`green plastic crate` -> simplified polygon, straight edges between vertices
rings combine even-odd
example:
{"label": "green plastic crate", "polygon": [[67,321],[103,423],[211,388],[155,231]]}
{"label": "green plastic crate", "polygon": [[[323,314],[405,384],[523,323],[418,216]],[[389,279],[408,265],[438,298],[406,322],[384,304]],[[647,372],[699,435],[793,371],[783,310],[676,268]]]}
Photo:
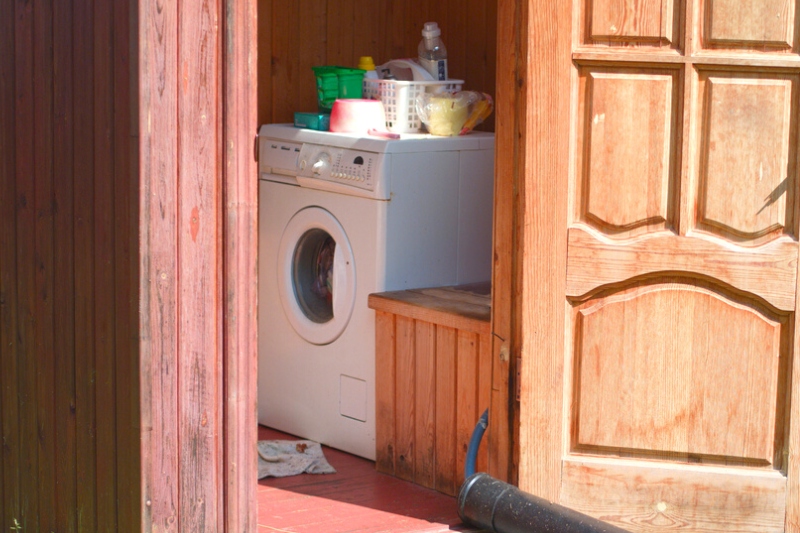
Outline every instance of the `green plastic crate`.
{"label": "green plastic crate", "polygon": [[316,78],[319,112],[330,112],[334,101],[339,98],[362,98],[362,83],[365,72],[364,70],[337,66],[319,66],[311,68],[315,74]]}

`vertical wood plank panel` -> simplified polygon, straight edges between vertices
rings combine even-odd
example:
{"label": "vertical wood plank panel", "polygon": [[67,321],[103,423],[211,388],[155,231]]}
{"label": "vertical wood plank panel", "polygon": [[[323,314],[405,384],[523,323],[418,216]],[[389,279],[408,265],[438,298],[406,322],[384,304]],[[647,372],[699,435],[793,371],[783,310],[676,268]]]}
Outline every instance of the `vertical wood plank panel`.
{"label": "vertical wood plank panel", "polygon": [[326,7],[327,19],[326,23],[327,37],[326,60],[327,64],[344,66],[357,67],[357,63],[353,59],[359,55],[365,55],[355,53],[353,44],[358,31],[342,31],[353,23],[355,0],[328,0]]}
{"label": "vertical wood plank panel", "polygon": [[517,23],[519,3],[515,0],[499,0],[497,12],[497,31],[496,62],[497,82],[495,98],[496,104],[494,118],[496,126],[495,153],[492,289],[492,342],[493,378],[490,418],[491,430],[487,435],[488,443],[493,451],[488,468],[490,474],[502,480],[512,481],[511,433],[515,431],[509,421],[508,411],[513,403],[508,392],[512,354],[517,354],[516,347],[511,345],[513,330],[514,303],[511,297],[514,292],[513,261],[515,246],[515,203],[517,155],[517,125],[515,113],[524,111],[525,101],[517,101],[517,90],[515,86],[516,53],[519,30]]}
{"label": "vertical wood plank panel", "polygon": [[72,2],[55,2],[54,7],[54,75],[53,84],[55,123],[53,133],[56,140],[54,144],[55,200],[55,272],[54,303],[57,313],[55,317],[54,350],[56,381],[55,385],[56,447],[56,496],[57,500],[56,519],[63,532],[75,533],[77,529],[77,478],[76,461],[77,455],[75,369],[75,335],[74,252],[73,137],[74,119]]}
{"label": "vertical wood plank panel", "polygon": [[55,493],[55,420],[53,391],[55,386],[54,335],[54,215],[53,150],[53,24],[52,2],[48,0],[37,0],[34,4],[34,99],[35,103],[34,120],[35,139],[34,150],[36,157],[35,170],[36,242],[36,266],[35,348],[37,372],[36,402],[38,433],[38,468],[39,528],[44,531],[53,531],[57,529],[55,513],[56,504]]}
{"label": "vertical wood plank panel", "polygon": [[[466,86],[469,90],[485,91],[489,59],[487,54],[489,37],[494,38],[492,21],[488,17],[488,2],[484,0],[468,0],[463,8],[467,15],[464,21],[466,25],[464,37],[464,78]],[[475,24],[470,22],[474,20],[483,20],[486,24]]]}
{"label": "vertical wood plank panel", "polygon": [[220,91],[220,3],[215,0],[205,0],[201,2],[180,4],[178,33],[179,71],[183,73],[178,82],[178,262],[179,298],[178,355],[180,529],[184,531],[222,531],[223,517],[218,506],[222,505],[221,438],[221,344],[219,315],[221,282],[218,270],[220,228],[219,179],[222,169],[220,157],[221,140]]}
{"label": "vertical wood plank panel", "polygon": [[144,394],[141,401],[142,451],[142,503],[144,528],[165,531],[182,531],[178,519],[178,432],[177,421],[178,403],[177,380],[177,296],[178,274],[176,259],[177,227],[176,195],[177,157],[177,7],[174,2],[158,6],[155,1],[142,4],[139,42],[141,88],[139,113],[140,133],[141,225],[139,246],[141,315],[140,372]]}
{"label": "vertical wood plank panel", "polygon": [[455,494],[457,489],[456,482],[456,402],[457,386],[456,331],[453,327],[437,326],[436,353],[436,480],[435,489],[447,494]]}
{"label": "vertical wood plank panel", "polygon": [[[477,396],[477,416],[479,417],[488,409],[490,409],[492,380],[492,366],[491,339],[490,335],[480,335],[478,339]],[[488,472],[489,456],[489,439],[484,435],[477,458],[476,471],[483,472]],[[491,431],[491,419],[490,423],[487,431]]]}
{"label": "vertical wood plank panel", "polygon": [[416,321],[415,326],[415,376],[414,399],[415,403],[414,454],[414,483],[430,488],[435,487],[435,458],[436,436],[435,432],[436,412],[436,326],[430,322]]}
{"label": "vertical wood plank panel", "polygon": [[386,27],[384,37],[387,41],[388,48],[387,53],[388,59],[394,59],[408,57],[409,53],[408,48],[405,44],[406,40],[407,12],[406,1],[394,0],[387,3]]}
{"label": "vertical wood plank panel", "polygon": [[95,298],[94,275],[94,171],[94,23],[94,0],[78,0],[73,4],[75,25],[74,60],[75,127],[74,131],[75,225],[75,307],[77,462],[77,479],[78,531],[95,531],[97,527],[96,426],[96,397],[94,303]]}
{"label": "vertical wood plank panel", "polygon": [[300,84],[302,78],[300,71],[302,67],[298,50],[298,36],[292,27],[291,21],[301,21],[302,17],[299,8],[299,2],[286,2],[272,1],[273,27],[272,43],[273,47],[272,74],[273,86],[271,108],[272,106],[272,120],[276,122],[288,122],[293,120],[293,111],[299,111],[297,104],[298,92],[311,91],[313,97],[316,93],[313,86],[305,90]]}
{"label": "vertical wood plank panel", "polygon": [[457,403],[456,428],[456,443],[457,455],[456,470],[459,481],[463,476],[467,451],[472,432],[478,419],[477,408],[476,404],[478,395],[477,387],[478,383],[477,377],[478,367],[478,337],[475,333],[459,330],[457,338]]}
{"label": "vertical wood plank panel", "polygon": [[19,403],[17,391],[16,324],[16,303],[17,299],[16,282],[16,175],[15,94],[16,90],[15,31],[15,2],[0,2],[0,57],[5,58],[0,63],[0,147],[3,155],[0,159],[0,204],[11,208],[0,210],[0,273],[0,397],[2,441],[3,445],[0,458],[3,464],[2,471],[2,527],[7,530],[14,525],[12,520],[20,516],[19,455],[20,451],[19,430],[17,423],[19,415]]}
{"label": "vertical wood plank panel", "polygon": [[[377,66],[391,59],[416,57],[423,23],[436,20],[442,28],[444,41],[451,59],[451,77],[467,78],[466,89],[483,91],[495,95],[495,71],[497,0],[471,0],[467,5],[451,0],[422,0],[377,2],[370,0],[346,0],[340,3],[329,0],[321,6],[322,0],[305,0],[292,3],[262,0],[259,4],[260,21],[259,34],[259,53],[270,55],[259,60],[259,123],[292,121],[292,111],[315,108],[316,100],[310,67],[315,64],[315,55],[328,64],[356,66],[359,56],[371,54]],[[492,132],[494,120],[493,115],[480,128]],[[317,21],[320,13],[326,13],[324,24]],[[263,13],[269,17],[269,22],[263,19]]]}
{"label": "vertical wood plank panel", "polygon": [[253,311],[257,306],[257,249],[257,210],[258,184],[255,178],[257,171],[252,152],[253,140],[256,133],[257,85],[256,45],[257,41],[256,3],[249,0],[225,0],[224,9],[223,95],[224,196],[224,288],[223,317],[225,400],[224,424],[225,444],[225,530],[233,533],[257,530],[257,454],[253,444],[257,439],[257,315]]}
{"label": "vertical wood plank panel", "polygon": [[[318,107],[315,76],[311,67],[332,64],[327,58],[326,41],[333,29],[329,29],[327,25],[327,0],[297,0],[303,22],[296,29],[292,46],[291,53],[297,54],[299,60],[295,74],[293,92],[295,97],[294,106],[285,113],[286,118],[280,120],[289,122],[293,121],[293,111],[316,111]],[[326,39],[319,39],[321,35],[326,35]]]}
{"label": "vertical wood plank panel", "polygon": [[[13,72],[13,60],[0,61],[0,126],[0,152],[6,156],[0,159],[0,205],[11,206],[6,195],[6,184],[12,180],[10,166],[13,162],[13,150],[9,140],[14,138],[10,133],[11,128],[7,125],[13,124],[13,114],[9,113],[9,104],[12,100],[9,84],[14,83]],[[4,410],[4,405],[7,377],[5,372],[7,352],[4,348],[9,342],[9,337],[3,322],[7,316],[6,305],[7,296],[5,280],[5,271],[8,256],[0,249],[0,442],[5,443],[7,419],[11,413]],[[13,18],[8,15],[8,6],[0,5],[0,57],[10,58],[13,54]],[[6,480],[6,472],[10,467],[6,466],[5,446],[0,451],[0,527],[7,528],[7,517]],[[5,229],[7,214],[14,209],[4,209],[0,217],[0,241],[5,245],[0,248],[8,247],[5,240],[6,234]]]}
{"label": "vertical wood plank panel", "polygon": [[[493,97],[496,106],[497,96],[497,78],[498,56],[499,23],[498,12],[498,0],[488,0],[486,12],[486,25],[487,29],[486,38],[486,65],[485,80],[480,90],[489,94]],[[479,128],[484,131],[495,131],[495,125],[496,115],[493,113]]]}
{"label": "vertical wood plank panel", "polygon": [[119,531],[129,533],[142,532],[141,515],[141,472],[139,411],[138,407],[140,378],[136,364],[137,360],[139,331],[138,325],[139,301],[135,286],[138,282],[137,254],[139,181],[137,169],[134,165],[138,154],[137,138],[138,132],[134,117],[138,92],[135,88],[138,81],[133,73],[138,66],[133,52],[132,33],[137,26],[135,14],[139,6],[129,0],[113,0],[114,90],[114,214],[115,320],[115,361],[116,420],[116,447],[117,493],[119,500],[117,520]]}
{"label": "vertical wood plank panel", "polygon": [[414,399],[415,381],[415,337],[414,320],[407,317],[396,316],[396,379],[398,384],[404,384],[396,389],[395,474],[399,478],[411,481],[414,479],[415,419],[415,403]]}
{"label": "vertical wood plank panel", "polygon": [[[421,32],[425,22],[432,20],[430,17],[430,6],[431,2],[428,0],[411,0],[402,3],[405,12],[404,21],[405,30],[401,44],[405,54],[397,57],[405,57],[416,58],[418,55],[418,45],[422,38]],[[441,28],[441,21],[439,23]]]}
{"label": "vertical wood plank panel", "polygon": [[35,118],[34,87],[34,25],[32,4],[19,0],[16,4],[16,43],[16,186],[17,300],[16,305],[17,329],[14,333],[17,341],[15,356],[18,360],[19,427],[21,448],[20,453],[20,485],[21,497],[20,522],[25,529],[38,531],[38,484],[30,472],[38,472],[37,381],[37,363],[35,349],[36,276],[35,237],[35,164],[34,157],[35,139],[34,122]]}
{"label": "vertical wood plank panel", "polygon": [[[107,16],[115,2],[103,0],[70,3],[34,0],[2,3],[0,13],[0,204],[10,208],[0,210],[0,411],[3,447],[0,453],[0,523],[4,530],[78,531],[116,530],[115,458],[106,469],[102,454],[116,458],[114,382],[98,395],[97,390],[121,353],[113,349],[114,324],[97,328],[106,317],[114,317],[115,289],[113,247],[113,201],[123,201],[112,193],[114,112],[108,104],[116,94],[110,81],[112,20]],[[97,521],[97,486],[111,491],[99,516],[108,520]],[[97,436],[112,436],[103,450],[97,451]],[[98,429],[96,414],[103,408],[108,414]],[[138,457],[138,444],[131,438],[133,449]],[[95,98],[107,105],[95,107]],[[121,138],[130,146],[126,131]],[[133,23],[126,16],[122,25]],[[81,358],[75,358],[77,344]]]}
{"label": "vertical wood plank panel", "polygon": [[97,527],[99,531],[117,531],[116,437],[115,384],[114,361],[117,355],[115,348],[115,321],[114,214],[114,147],[113,143],[114,113],[113,22],[112,1],[96,0],[94,7],[94,101],[94,278],[94,360],[96,396],[96,447]]}
{"label": "vertical wood plank panel", "polygon": [[257,86],[258,90],[257,101],[257,118],[258,124],[273,123],[274,110],[273,75],[272,63],[273,59],[273,28],[274,22],[272,8],[274,2],[270,0],[258,0],[257,5],[257,75],[258,81]]}
{"label": "vertical wood plank panel", "polygon": [[395,315],[382,311],[376,311],[376,448],[376,469],[380,472],[395,475],[395,467],[396,437],[395,430],[396,407],[395,400],[396,396],[395,321]]}
{"label": "vertical wood plank panel", "polygon": [[519,445],[520,452],[519,485],[522,489],[553,501],[559,497],[562,448],[562,428],[551,421],[563,419],[563,383],[553,383],[553,376],[561,376],[564,362],[563,339],[546,332],[565,332],[566,241],[568,166],[563,163],[569,159],[569,133],[566,128],[557,127],[570,119],[569,101],[563,97],[569,90],[571,67],[571,4],[558,3],[544,16],[522,13],[517,22],[528,37],[519,44],[524,63],[516,75],[523,75],[520,98],[528,104],[526,109],[517,111],[523,129],[520,136],[522,164],[518,166],[518,196],[522,209],[517,218],[521,227],[518,246],[514,250],[515,271],[519,273],[520,292],[515,292],[519,301],[519,329],[526,334],[514,335],[520,342],[522,384]]}
{"label": "vertical wood plank panel", "polygon": [[[448,5],[448,9],[444,23],[442,34],[448,54],[448,67],[449,77],[466,80],[468,56],[472,60],[473,52],[468,50],[467,33],[473,29],[468,23],[468,18],[474,14],[467,12],[468,4],[462,0],[445,0]],[[474,87],[466,84],[465,88],[470,89]],[[481,31],[479,23],[477,31]]]}
{"label": "vertical wood plank panel", "polygon": [[[353,20],[349,24],[346,20],[338,31],[349,32],[353,37],[353,58],[367,55],[372,56],[376,65],[380,65],[390,59],[385,52],[386,40],[383,38],[386,18],[385,2],[365,2],[361,0],[356,0],[353,12]],[[349,31],[352,26],[353,31]]]}

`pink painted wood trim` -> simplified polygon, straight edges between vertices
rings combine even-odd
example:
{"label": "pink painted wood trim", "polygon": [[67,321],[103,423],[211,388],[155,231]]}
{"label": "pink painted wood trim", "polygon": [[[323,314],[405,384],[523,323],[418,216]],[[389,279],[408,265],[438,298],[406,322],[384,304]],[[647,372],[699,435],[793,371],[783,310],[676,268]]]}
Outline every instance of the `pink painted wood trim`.
{"label": "pink painted wood trim", "polygon": [[178,293],[178,357],[179,513],[180,530],[198,532],[223,531],[222,480],[222,418],[221,237],[221,69],[220,28],[221,0],[208,0],[203,2],[180,2],[178,10],[178,141],[177,207]]}
{"label": "pink painted wood trim", "polygon": [[223,69],[223,211],[223,271],[224,297],[223,301],[224,417],[224,466],[225,532],[255,531],[257,527],[257,460],[255,444],[257,440],[257,287],[257,173],[254,150],[257,127],[257,3],[253,0],[224,0]]}
{"label": "pink painted wood trim", "polygon": [[176,249],[177,195],[175,179],[178,169],[177,153],[178,65],[177,31],[178,15],[176,3],[157,4],[154,0],[138,0],[140,25],[138,42],[139,62],[140,206],[139,256],[140,260],[140,372],[142,523],[144,531],[156,529],[161,532],[179,531],[178,457],[179,453],[177,411],[178,406],[177,375],[177,258]]}

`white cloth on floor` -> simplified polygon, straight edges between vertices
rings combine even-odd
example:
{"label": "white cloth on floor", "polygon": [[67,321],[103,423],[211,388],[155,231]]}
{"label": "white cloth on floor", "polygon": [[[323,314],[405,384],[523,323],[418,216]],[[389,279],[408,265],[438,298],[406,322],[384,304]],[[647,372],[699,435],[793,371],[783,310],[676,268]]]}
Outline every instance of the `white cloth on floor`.
{"label": "white cloth on floor", "polygon": [[319,474],[335,473],[337,471],[326,461],[320,444],[312,441],[304,440],[297,441],[279,440],[265,440],[258,442],[258,479],[269,477],[283,477],[297,475],[302,473]]}

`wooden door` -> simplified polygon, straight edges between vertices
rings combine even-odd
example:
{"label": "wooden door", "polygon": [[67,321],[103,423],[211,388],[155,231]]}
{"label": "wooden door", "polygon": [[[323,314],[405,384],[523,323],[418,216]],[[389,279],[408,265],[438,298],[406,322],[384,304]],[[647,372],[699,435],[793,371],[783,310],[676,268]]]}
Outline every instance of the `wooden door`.
{"label": "wooden door", "polygon": [[800,330],[797,326],[798,230],[798,107],[800,103],[800,65],[797,5],[791,0],[665,0],[658,1],[576,0],[555,4],[545,0],[518,3],[516,16],[523,21],[519,57],[531,59],[517,69],[523,76],[519,146],[521,216],[518,260],[522,299],[520,306],[522,371],[520,443],[520,487],[633,531],[800,531]]}

